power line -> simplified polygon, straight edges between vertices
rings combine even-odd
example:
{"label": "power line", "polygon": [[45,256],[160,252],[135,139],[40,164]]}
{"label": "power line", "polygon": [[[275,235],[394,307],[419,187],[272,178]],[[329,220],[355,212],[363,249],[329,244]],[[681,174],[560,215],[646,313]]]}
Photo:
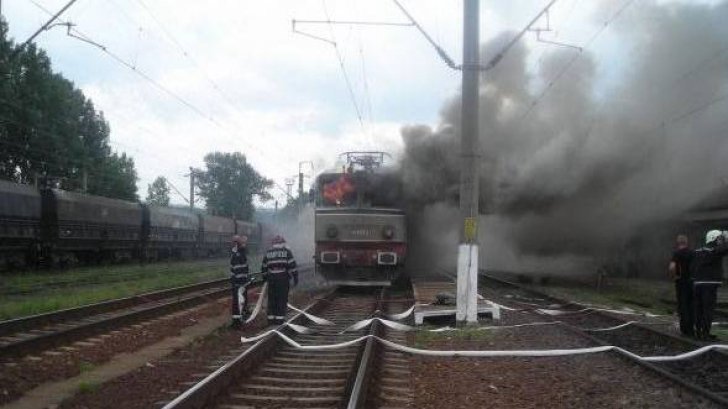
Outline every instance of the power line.
{"label": "power line", "polygon": [[174,184],[168,179],[166,179],[168,184],[170,185],[177,195],[178,195],[188,204],[190,204],[190,200],[186,198]]}
{"label": "power line", "polygon": [[60,15],[62,14],[78,0],[70,0],[64,7],[55,14],[48,12],[52,17],[45,23],[34,33],[24,42],[17,47],[13,52],[9,58],[12,59],[28,44],[32,41],[42,32],[50,28],[53,22],[59,19]]}
{"label": "power line", "polygon": [[[91,39],[90,37],[79,30],[72,24],[59,18],[63,25],[67,26],[67,34],[72,37],[78,39],[96,47],[120,64],[131,70],[151,84],[160,91],[166,94],[179,102],[200,116],[225,132],[230,133],[227,129],[213,117],[206,114],[196,106],[190,102],[173,92],[156,81],[148,75],[120,57],[110,51],[103,45]],[[229,134],[232,140],[246,144],[250,149],[258,152],[264,158],[269,157],[253,145],[249,143],[234,138],[232,134]],[[28,0],[45,13],[51,14],[51,12],[34,0]],[[277,182],[273,181],[274,186],[285,192]]]}
{"label": "power line", "polygon": [[433,47],[442,60],[451,68],[457,70],[461,70],[462,66],[455,63],[454,61],[440,45],[432,39],[432,38],[416,20],[412,16],[400,3],[398,0],[393,0],[397,6],[410,21],[414,27],[418,30]]}
{"label": "power line", "polygon": [[[94,158],[88,161],[73,158],[68,156],[62,161],[60,158],[56,157],[57,151],[31,146],[26,143],[16,143],[5,141],[0,141],[0,145],[3,145],[14,148],[20,154],[25,154],[32,153],[36,155],[34,161],[43,166],[49,164],[54,164],[60,168],[67,166],[75,166],[80,169],[67,169],[66,171],[73,173],[75,171],[87,169],[90,164],[97,160],[102,160],[105,158]],[[0,115],[0,119],[4,120],[7,123],[13,123],[17,125],[42,134],[50,136],[55,136],[56,134],[50,130],[23,122],[16,119]],[[93,175],[102,175],[98,180],[102,182],[110,180],[115,177],[119,174],[108,170],[101,170],[95,169]],[[6,100],[0,98],[0,102],[17,108],[22,109],[23,107]],[[124,145],[107,138],[108,144],[120,145]],[[152,171],[158,174],[165,173],[154,167]],[[56,118],[45,118],[46,122],[50,119],[54,122],[58,123]],[[154,154],[151,154],[163,161],[164,159]],[[141,152],[139,149],[131,148],[134,151]],[[131,147],[126,146],[127,150]],[[103,147],[108,149],[108,146]]]}
{"label": "power line", "polygon": [[[571,7],[562,21],[561,20],[562,31],[567,29],[571,27],[572,23],[571,17],[581,0],[574,0],[571,5]],[[542,47],[538,54],[538,58],[536,58],[537,64],[538,65],[542,64],[544,58],[547,52],[547,47]]]}
{"label": "power line", "polygon": [[[209,121],[215,121],[214,119],[203,112],[203,111],[193,104],[164,86],[139,69],[133,64],[126,61],[119,56],[112,52],[105,46],[91,39],[91,37],[83,33],[70,22],[59,19],[62,25],[67,26],[67,35],[85,42],[97,48],[121,65],[131,70],[151,84],[160,91],[166,94],[179,102],[200,116]],[[49,11],[35,0],[28,0],[33,4],[45,12],[50,13]]]}
{"label": "power line", "polygon": [[[168,163],[167,159],[153,153],[153,151],[143,151],[139,149],[119,142],[107,137],[105,141],[109,144],[121,146],[124,150],[137,152],[137,153],[150,155],[158,159],[163,162]],[[53,132],[36,125],[32,125],[26,122],[19,121],[13,118],[0,116],[0,118],[4,119],[8,122],[34,130],[38,130],[47,135],[54,136]],[[131,121],[127,116],[127,122],[134,125],[140,130],[160,139],[164,138],[159,135],[147,129],[135,124],[133,118]],[[0,104],[4,104],[22,110],[26,108],[12,101],[0,98]],[[196,157],[197,154],[180,146],[175,143],[174,148]],[[56,118],[44,118],[43,122],[50,122],[61,125],[65,124]],[[159,173],[159,169],[152,169],[158,173]]]}
{"label": "power line", "polygon": [[[365,58],[364,56],[363,43],[362,39],[361,30],[357,27],[357,36],[359,48],[359,54],[361,63],[362,75],[363,82],[364,88],[365,102],[366,102],[365,106],[368,110],[370,127],[372,126],[374,122],[372,110],[371,97],[369,90]],[[356,1],[353,5],[357,6]],[[372,133],[370,128],[370,134]]]}
{"label": "power line", "polygon": [[633,0],[628,0],[609,18],[603,24],[587,41],[582,47],[582,49],[575,53],[572,57],[550,81],[537,97],[533,100],[522,117],[521,116],[521,121],[527,118],[534,109],[553,87],[583,54],[605,30],[613,22],[635,1]]}
{"label": "power line", "polygon": [[394,22],[372,21],[363,21],[353,20],[349,21],[343,20],[309,20],[293,19],[294,26],[296,23],[309,24],[320,24],[343,25],[353,25],[376,26],[383,26],[406,27],[410,27],[414,25],[412,23],[402,22]]}
{"label": "power line", "polygon": [[205,79],[220,96],[232,107],[236,110],[234,103],[231,99],[222,89],[210,76],[202,67],[192,55],[171,32],[166,26],[152,11],[145,3],[143,0],[136,0],[155,22],[166,36],[170,39],[173,44],[176,45],[184,57],[189,60],[196,69],[202,74]]}
{"label": "power line", "polygon": [[322,0],[323,7],[327,20],[330,33],[332,40],[332,44],[334,48],[346,85],[360,125],[364,132],[364,126],[360,109],[356,100],[349,77],[346,70],[342,56],[336,41],[333,28],[327,6],[326,5],[326,0]]}
{"label": "power line", "polygon": [[[677,85],[689,78],[728,51],[728,47],[721,47],[708,55],[683,72],[675,76],[673,81],[667,84],[658,87],[659,95],[665,95],[669,92],[674,90]],[[718,96],[694,108],[688,110],[682,113],[662,121],[653,129],[645,133],[648,134],[665,127],[665,125],[679,122],[708,108],[728,98],[728,93]],[[595,114],[586,133],[587,138],[595,128],[596,118],[596,112],[600,112],[602,106],[606,104],[607,100],[602,100],[599,105],[595,110]]]}
{"label": "power line", "polygon": [[[27,144],[0,141],[0,145],[4,145],[10,149],[14,148],[17,153],[26,157],[26,163],[29,154],[32,161],[44,168],[43,172],[48,172],[47,165],[54,165],[59,168],[58,171],[63,171],[71,175],[76,174],[76,176],[81,177],[78,172],[94,170],[90,175],[92,179],[102,184],[116,180],[121,174],[105,168],[98,169],[89,169],[89,165],[95,161],[104,158],[95,158],[89,161],[66,157],[62,161],[60,157],[55,156],[57,152],[36,147],[32,147]],[[35,131],[49,135],[53,135],[51,132],[16,121],[0,116],[0,119],[4,119],[29,128]],[[71,181],[76,180],[68,177],[56,176],[50,175],[52,179]],[[63,169],[64,167],[76,165],[76,169]],[[157,169],[153,169],[158,175],[163,174]],[[171,180],[167,178],[168,182],[172,184]],[[114,143],[112,140],[108,143]],[[182,196],[186,201],[188,200]]]}

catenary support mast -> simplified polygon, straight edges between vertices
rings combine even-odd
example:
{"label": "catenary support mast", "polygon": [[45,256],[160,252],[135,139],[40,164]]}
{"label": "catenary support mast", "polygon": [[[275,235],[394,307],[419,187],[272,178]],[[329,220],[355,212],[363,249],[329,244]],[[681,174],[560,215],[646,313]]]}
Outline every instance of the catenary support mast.
{"label": "catenary support mast", "polygon": [[478,120],[480,63],[479,58],[479,0],[464,0],[463,59],[461,125],[461,163],[460,206],[461,220],[457,267],[457,306],[456,319],[458,323],[477,323],[478,241],[478,202],[479,194],[478,173],[480,154],[478,138],[479,128]]}

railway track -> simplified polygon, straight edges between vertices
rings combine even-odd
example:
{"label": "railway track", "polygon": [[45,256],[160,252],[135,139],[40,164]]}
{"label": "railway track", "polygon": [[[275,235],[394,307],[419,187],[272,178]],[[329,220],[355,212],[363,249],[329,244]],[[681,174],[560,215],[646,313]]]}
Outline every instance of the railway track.
{"label": "railway track", "polygon": [[[390,403],[412,398],[400,379],[410,376],[408,362],[397,353],[385,350],[372,339],[342,348],[327,350],[301,350],[286,343],[277,336],[268,335],[164,406],[165,409],[209,408],[242,409],[264,407],[287,408],[349,408],[372,407],[367,403],[368,391],[374,388],[381,402],[381,391],[387,391]],[[352,340],[367,334],[386,336],[382,326],[376,321],[367,329],[343,333],[344,329],[356,322],[368,318],[381,308],[385,290],[371,288],[354,293],[337,290],[308,307],[304,310],[330,321],[335,325],[320,325],[310,322],[301,313],[290,316],[288,322],[306,326],[315,332],[307,334],[297,334],[285,325],[276,328],[303,346],[333,344]],[[380,381],[373,382],[375,372],[381,374]]]}
{"label": "railway track", "polygon": [[[540,318],[556,320],[571,331],[587,338],[597,345],[614,345],[641,356],[675,355],[691,351],[706,345],[705,344],[670,333],[666,330],[672,323],[661,324],[660,322],[646,323],[637,322],[609,331],[590,331],[589,329],[613,328],[625,324],[628,320],[603,311],[591,310],[586,313],[580,312],[585,306],[551,297],[546,294],[489,276],[481,275],[485,280],[501,289],[515,290],[510,301],[524,305],[535,312],[538,308],[549,309],[557,305],[567,314],[551,316],[540,315]],[[702,355],[687,360],[668,362],[647,362],[639,360],[628,354],[620,353],[622,357],[649,369],[717,403],[728,406],[728,354],[718,351],[710,351]]]}
{"label": "railway track", "polygon": [[175,288],[48,313],[0,322],[0,356],[14,356],[33,353],[87,338],[106,331],[198,305],[229,295],[229,279],[220,279],[192,285]]}

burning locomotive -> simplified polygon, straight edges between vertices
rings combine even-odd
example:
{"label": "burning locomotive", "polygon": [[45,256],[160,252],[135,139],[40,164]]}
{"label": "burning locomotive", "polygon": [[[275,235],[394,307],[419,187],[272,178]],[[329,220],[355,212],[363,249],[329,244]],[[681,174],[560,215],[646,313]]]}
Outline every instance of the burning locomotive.
{"label": "burning locomotive", "polygon": [[407,230],[405,213],[400,206],[400,185],[395,175],[384,168],[384,158],[390,156],[383,152],[347,152],[341,155],[345,163],[342,168],[322,173],[317,177],[314,190],[315,204],[315,263],[317,271],[333,284],[358,286],[375,285],[389,285],[402,273],[407,253]]}

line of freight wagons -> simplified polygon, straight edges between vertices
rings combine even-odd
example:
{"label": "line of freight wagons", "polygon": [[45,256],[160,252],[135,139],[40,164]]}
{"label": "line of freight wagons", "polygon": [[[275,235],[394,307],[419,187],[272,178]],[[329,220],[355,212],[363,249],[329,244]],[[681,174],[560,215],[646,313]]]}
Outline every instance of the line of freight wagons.
{"label": "line of freight wagons", "polygon": [[243,234],[248,236],[251,247],[255,248],[261,241],[262,225],[228,218],[199,214],[186,209],[156,206],[54,189],[38,189],[32,186],[0,180],[0,270],[42,267],[60,267],[99,262],[118,262],[130,260],[150,261],[173,258],[212,257],[226,255],[229,251],[231,235]]}

